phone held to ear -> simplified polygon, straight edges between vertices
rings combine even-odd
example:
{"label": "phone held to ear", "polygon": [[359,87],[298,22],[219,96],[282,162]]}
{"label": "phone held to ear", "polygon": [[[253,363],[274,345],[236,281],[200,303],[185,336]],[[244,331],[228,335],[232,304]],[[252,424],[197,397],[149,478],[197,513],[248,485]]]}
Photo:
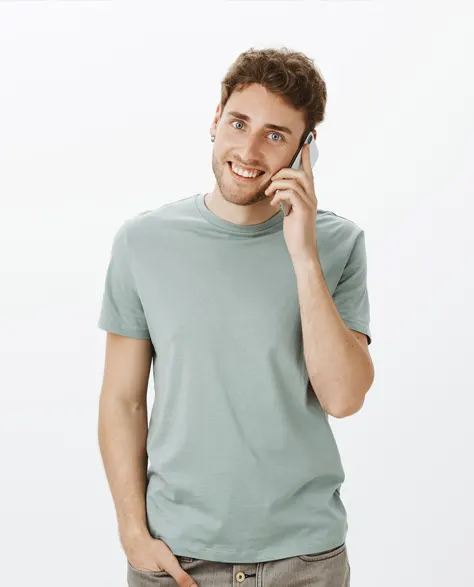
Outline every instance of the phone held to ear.
{"label": "phone held to ear", "polygon": [[[297,153],[290,166],[289,167],[293,169],[298,169],[302,168],[302,150],[305,144],[310,143],[310,157],[311,167],[313,168],[319,156],[319,153],[314,136],[312,131],[310,131],[305,140],[302,146]],[[280,202],[280,207],[286,217],[290,213],[291,209],[291,204],[286,201]],[[281,190],[276,190],[277,192]]]}

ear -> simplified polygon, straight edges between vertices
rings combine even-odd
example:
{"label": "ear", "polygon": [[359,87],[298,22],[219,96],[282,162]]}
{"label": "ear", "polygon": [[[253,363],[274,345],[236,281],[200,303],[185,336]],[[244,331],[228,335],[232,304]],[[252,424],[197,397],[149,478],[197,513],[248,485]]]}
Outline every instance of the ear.
{"label": "ear", "polygon": [[219,102],[216,109],[216,111],[212,124],[210,128],[211,134],[216,134],[217,128],[221,115],[221,106]]}

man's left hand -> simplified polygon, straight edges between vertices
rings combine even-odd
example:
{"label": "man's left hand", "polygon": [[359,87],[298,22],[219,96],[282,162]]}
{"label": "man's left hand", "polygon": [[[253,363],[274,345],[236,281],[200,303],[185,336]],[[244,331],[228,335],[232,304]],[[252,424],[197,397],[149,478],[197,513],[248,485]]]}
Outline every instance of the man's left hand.
{"label": "man's left hand", "polygon": [[[290,168],[284,168],[280,170],[271,178],[272,183],[265,192],[269,196],[274,195],[270,205],[279,205],[282,200],[286,200],[291,206],[289,214],[284,216],[283,227],[284,238],[290,255],[293,261],[308,258],[317,258],[316,228],[317,200],[315,192],[313,175],[310,161],[309,144],[305,144],[302,151],[302,167],[298,170]],[[278,193],[274,194],[277,189]]]}

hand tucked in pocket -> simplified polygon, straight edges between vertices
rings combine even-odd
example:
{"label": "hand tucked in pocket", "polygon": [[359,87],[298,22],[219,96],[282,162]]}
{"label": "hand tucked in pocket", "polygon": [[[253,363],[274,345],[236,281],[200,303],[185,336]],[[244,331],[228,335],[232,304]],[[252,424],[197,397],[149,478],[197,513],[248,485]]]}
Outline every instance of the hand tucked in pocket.
{"label": "hand tucked in pocket", "polygon": [[176,557],[166,543],[162,540],[153,538],[148,532],[137,535],[127,535],[121,536],[121,542],[130,565],[139,571],[145,572],[157,572],[164,571],[173,577],[179,587],[199,587],[191,576],[181,567]]}

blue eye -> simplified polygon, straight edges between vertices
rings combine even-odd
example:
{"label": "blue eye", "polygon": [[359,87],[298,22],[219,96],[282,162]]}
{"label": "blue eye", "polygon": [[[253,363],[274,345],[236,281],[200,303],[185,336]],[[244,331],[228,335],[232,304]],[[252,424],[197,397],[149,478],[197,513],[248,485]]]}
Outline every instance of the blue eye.
{"label": "blue eye", "polygon": [[274,134],[281,137],[282,138],[280,134],[275,132],[274,132],[270,134]]}
{"label": "blue eye", "polygon": [[[276,135],[280,137],[281,141],[271,141],[274,142],[279,142],[284,141],[284,138],[280,134],[276,132],[273,132],[269,134],[271,134]],[[238,120],[235,120],[231,122],[232,126],[235,122],[239,124],[243,124],[242,122]],[[236,129],[239,130],[241,129]]]}

